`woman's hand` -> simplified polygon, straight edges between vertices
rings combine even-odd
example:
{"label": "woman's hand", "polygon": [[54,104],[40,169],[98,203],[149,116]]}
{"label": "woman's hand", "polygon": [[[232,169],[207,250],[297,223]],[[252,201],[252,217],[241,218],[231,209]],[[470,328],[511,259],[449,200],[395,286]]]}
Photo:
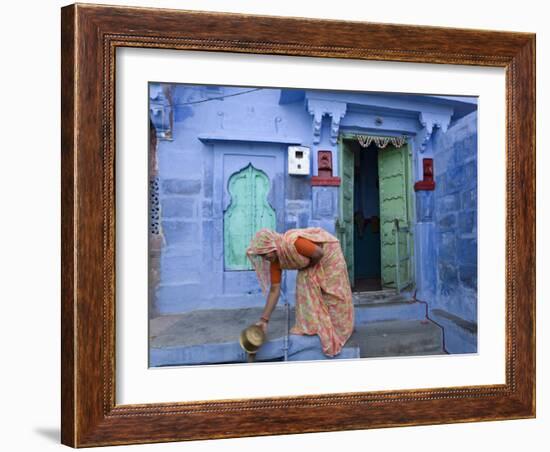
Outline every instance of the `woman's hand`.
{"label": "woman's hand", "polygon": [[255,325],[260,327],[265,335],[267,335],[268,322],[264,319],[260,319],[259,321],[255,323]]}

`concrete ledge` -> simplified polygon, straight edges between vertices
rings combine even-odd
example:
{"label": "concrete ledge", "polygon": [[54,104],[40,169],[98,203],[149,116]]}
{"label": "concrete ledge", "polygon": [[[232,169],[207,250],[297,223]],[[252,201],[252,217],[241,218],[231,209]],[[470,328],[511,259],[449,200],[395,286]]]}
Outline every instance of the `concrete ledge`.
{"label": "concrete ledge", "polygon": [[227,343],[223,344],[212,344],[198,345],[186,347],[175,347],[151,348],[149,355],[149,367],[167,366],[186,365],[194,365],[218,363],[246,362],[246,355],[238,343]]}
{"label": "concrete ledge", "polygon": [[241,142],[265,143],[286,144],[302,144],[303,139],[295,137],[286,137],[259,135],[234,134],[230,135],[228,134],[224,135],[220,134],[211,133],[209,134],[199,134],[198,139],[204,143],[215,142],[228,142],[226,141]]}
{"label": "concrete ledge", "polygon": [[[220,363],[247,363],[247,356],[237,342],[156,348],[151,348],[149,358],[149,367],[184,365],[194,365]],[[308,336],[290,335],[288,343],[288,361],[347,359],[360,358],[360,352],[359,347],[355,346],[343,348],[341,353],[334,357],[328,357],[322,353],[320,341],[318,336]],[[277,338],[266,343],[262,346],[256,355],[256,362],[284,360],[284,338]]]}
{"label": "concrete ledge", "polygon": [[360,358],[360,350],[358,346],[345,346],[339,354],[333,357],[328,357],[322,352],[320,340],[318,336],[303,336],[291,335],[289,343],[289,352],[288,361],[295,361],[318,360],[349,359]]}
{"label": "concrete ledge", "polygon": [[445,347],[448,352],[454,354],[477,353],[477,323],[465,320],[451,313],[440,309],[433,309],[430,314],[432,319],[444,328],[445,336]]}

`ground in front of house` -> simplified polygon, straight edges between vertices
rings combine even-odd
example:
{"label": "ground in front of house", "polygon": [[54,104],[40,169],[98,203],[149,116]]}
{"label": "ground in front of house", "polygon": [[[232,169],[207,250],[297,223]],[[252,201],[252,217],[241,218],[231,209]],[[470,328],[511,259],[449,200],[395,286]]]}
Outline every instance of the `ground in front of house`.
{"label": "ground in front of house", "polygon": [[[441,327],[426,318],[425,305],[403,295],[396,295],[394,291],[385,290],[372,292],[354,293],[355,321],[355,330],[342,351],[335,359],[432,355],[445,354],[443,346],[443,333]],[[199,310],[181,314],[159,316],[150,320],[149,329],[150,346],[149,363],[150,367],[199,364],[240,363],[247,362],[247,356],[239,344],[239,336],[242,330],[259,319],[263,308]],[[291,335],[285,340],[287,329],[294,325],[294,310],[288,307],[288,316],[284,305],[279,305],[273,313],[270,321],[267,340],[256,355],[256,361],[283,361],[286,355],[289,361],[328,359],[322,352],[318,336],[305,336]]]}

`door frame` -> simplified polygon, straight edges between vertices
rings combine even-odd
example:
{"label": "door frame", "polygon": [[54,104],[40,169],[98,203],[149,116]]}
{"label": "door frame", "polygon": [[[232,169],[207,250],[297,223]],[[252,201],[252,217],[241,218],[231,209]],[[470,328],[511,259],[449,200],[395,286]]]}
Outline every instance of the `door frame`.
{"label": "door frame", "polygon": [[[409,259],[411,283],[409,287],[414,290],[416,286],[416,247],[415,234],[416,230],[415,226],[416,210],[416,206],[413,186],[414,186],[413,162],[414,158],[413,151],[413,146],[410,141],[404,146],[406,147],[405,151],[407,154],[407,161],[406,168],[407,174],[405,175],[407,188],[406,198],[407,206],[407,218],[409,225],[411,243],[409,247],[410,251],[410,255]],[[396,281],[396,289],[399,294],[400,291]]]}
{"label": "door frame", "polygon": [[[344,179],[343,175],[344,143],[345,139],[353,138],[356,135],[349,135],[341,132],[338,137],[338,171],[342,180]],[[338,216],[336,232],[340,241],[341,235],[341,227],[337,225],[343,222],[344,200],[344,191],[342,185],[339,186],[338,201]],[[352,251],[351,265],[354,270],[354,234],[355,230],[353,219],[351,221],[352,233],[351,235],[352,245],[351,249]],[[350,279],[350,285],[353,289],[355,282],[354,272],[352,269],[351,273],[354,277]],[[345,251],[341,243],[342,250],[345,258]],[[355,177],[353,183],[353,190],[355,185]],[[352,203],[353,201],[354,195],[352,190]],[[350,272],[348,267],[348,273]],[[355,166],[355,159],[354,164]]]}

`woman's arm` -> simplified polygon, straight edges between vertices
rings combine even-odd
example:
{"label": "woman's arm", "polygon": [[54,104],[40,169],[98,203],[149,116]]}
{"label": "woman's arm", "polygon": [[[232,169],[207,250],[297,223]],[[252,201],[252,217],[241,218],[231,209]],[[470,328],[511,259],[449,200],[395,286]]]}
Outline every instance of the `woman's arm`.
{"label": "woman's arm", "polygon": [[310,261],[308,267],[312,267],[316,265],[322,258],[324,256],[322,247],[317,244],[316,243],[302,237],[298,237],[294,244],[297,251],[302,255],[308,257]]}
{"label": "woman's arm", "polygon": [[257,322],[257,325],[261,326],[265,334],[267,331],[267,325],[269,321],[271,315],[278,301],[280,294],[280,283],[272,283],[267,297],[266,304],[259,322]]}
{"label": "woman's arm", "polygon": [[318,246],[316,246],[316,248],[313,253],[309,256],[310,262],[308,266],[308,267],[312,267],[316,265],[322,258],[324,254],[322,248]]}

